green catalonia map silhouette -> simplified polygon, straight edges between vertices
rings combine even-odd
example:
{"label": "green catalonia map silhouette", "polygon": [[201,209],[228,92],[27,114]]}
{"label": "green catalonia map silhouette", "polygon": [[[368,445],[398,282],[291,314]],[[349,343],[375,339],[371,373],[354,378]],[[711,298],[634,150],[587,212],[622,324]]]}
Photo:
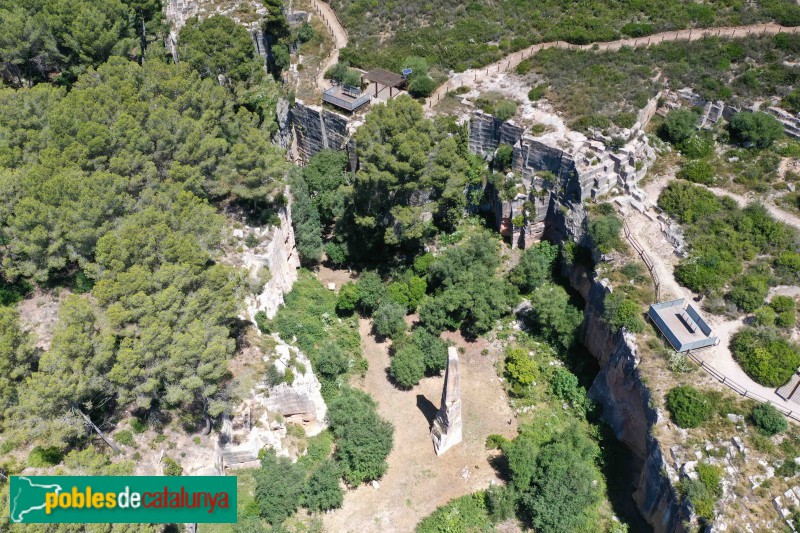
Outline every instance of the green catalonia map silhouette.
{"label": "green catalonia map silhouette", "polygon": [[10,522],[17,523],[32,519],[31,513],[37,515],[45,513],[45,502],[46,494],[55,491],[58,495],[63,491],[62,486],[55,484],[38,484],[34,483],[27,477],[20,476],[19,479],[18,489],[15,494],[10,494]]}

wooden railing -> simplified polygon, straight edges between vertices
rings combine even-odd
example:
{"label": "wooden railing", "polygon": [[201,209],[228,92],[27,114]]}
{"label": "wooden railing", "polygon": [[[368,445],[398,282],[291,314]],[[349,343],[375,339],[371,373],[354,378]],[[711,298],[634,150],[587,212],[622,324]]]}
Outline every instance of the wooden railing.
{"label": "wooden railing", "polygon": [[623,219],[623,230],[626,237],[643,261],[647,267],[653,281],[655,292],[655,299],[657,302],[660,298],[660,279],[655,269],[655,265],[647,253],[632,233],[628,225],[627,219]]}
{"label": "wooden railing", "polygon": [[752,392],[745,387],[733,381],[704,361],[691,350],[687,352],[688,357],[702,368],[710,375],[723,384],[741,396],[752,399],[761,403],[770,404],[786,416],[796,421],[800,422],[800,414],[774,402],[774,401]]}
{"label": "wooden railing", "polygon": [[665,32],[645,37],[632,38],[608,42],[599,42],[582,45],[577,45],[561,41],[556,41],[536,44],[522,50],[513,53],[499,61],[481,68],[471,69],[460,75],[455,79],[451,78],[447,83],[437,89],[427,100],[425,105],[427,109],[431,109],[439,100],[449,92],[466,85],[471,81],[477,81],[479,76],[485,71],[486,75],[493,73],[507,72],[516,67],[520,62],[545,49],[556,48],[576,51],[580,50],[597,52],[616,51],[623,47],[635,48],[648,47],[666,42],[683,41],[691,41],[709,38],[743,38],[751,36],[761,36],[780,33],[800,33],[800,27],[786,27],[770,23],[747,26],[716,28],[702,28]]}

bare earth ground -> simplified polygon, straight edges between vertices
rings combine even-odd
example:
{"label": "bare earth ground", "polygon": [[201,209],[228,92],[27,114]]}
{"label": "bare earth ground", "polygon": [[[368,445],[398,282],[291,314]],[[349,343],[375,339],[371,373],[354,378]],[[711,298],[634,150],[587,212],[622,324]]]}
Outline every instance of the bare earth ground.
{"label": "bare earth ground", "polygon": [[[378,343],[370,333],[371,322],[362,318],[360,324],[363,352],[369,363],[369,371],[364,379],[354,378],[353,385],[370,393],[379,404],[378,412],[395,426],[394,447],[388,458],[389,468],[376,489],[369,484],[347,492],[342,509],[324,515],[325,531],[338,532],[403,532],[412,531],[419,520],[450,500],[488,487],[494,481],[500,482],[489,462],[491,455],[484,447],[488,435],[496,433],[510,438],[516,436],[517,424],[495,370],[498,355],[484,338],[469,344],[457,334],[444,334],[447,338],[466,350],[460,358],[463,428],[463,441],[440,457],[436,457],[429,433],[429,422],[426,417],[433,416],[440,403],[444,376],[423,379],[420,384],[409,391],[400,391],[387,380],[386,370],[390,363],[388,342]],[[485,347],[490,353],[484,356],[480,353]]]}

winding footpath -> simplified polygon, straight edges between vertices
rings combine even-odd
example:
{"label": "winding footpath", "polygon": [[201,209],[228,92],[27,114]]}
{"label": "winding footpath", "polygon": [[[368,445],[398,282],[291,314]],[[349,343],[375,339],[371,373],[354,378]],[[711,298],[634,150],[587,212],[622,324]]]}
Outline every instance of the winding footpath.
{"label": "winding footpath", "polygon": [[543,50],[552,48],[603,52],[608,51],[617,51],[624,47],[637,48],[677,41],[695,41],[710,37],[733,38],[743,38],[751,36],[773,35],[779,33],[800,33],[800,27],[787,27],[769,23],[748,26],[728,27],[683,30],[660,33],[645,37],[618,40],[614,41],[593,43],[585,45],[575,45],[562,41],[558,41],[536,44],[512,54],[494,63],[478,69],[470,69],[460,73],[453,73],[447,82],[435,90],[433,94],[426,100],[425,109],[432,109],[447,93],[460,87],[481,81],[498,74],[512,70],[522,61]]}
{"label": "winding footpath", "polygon": [[327,2],[320,0],[312,0],[312,4],[315,10],[321,19],[326,25],[333,38],[333,50],[322,62],[316,81],[316,85],[321,91],[330,87],[330,83],[324,79],[324,75],[328,68],[339,62],[339,51],[348,45],[348,35],[340,20],[332,8]]}

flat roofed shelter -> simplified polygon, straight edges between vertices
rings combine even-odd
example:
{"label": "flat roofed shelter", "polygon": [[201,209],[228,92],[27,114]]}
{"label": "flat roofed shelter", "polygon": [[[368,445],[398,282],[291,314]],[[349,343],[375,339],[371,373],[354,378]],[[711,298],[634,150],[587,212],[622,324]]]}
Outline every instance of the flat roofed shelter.
{"label": "flat roofed shelter", "polygon": [[715,345],[720,341],[713,333],[710,327],[694,308],[686,299],[679,299],[651,305],[647,314],[677,352],[681,352]]}
{"label": "flat roofed shelter", "polygon": [[405,77],[400,74],[377,68],[369,71],[363,77],[370,82],[375,84],[375,95],[377,98],[379,91],[379,85],[389,88],[389,97],[392,98],[392,88],[401,88],[405,85],[406,81]]}
{"label": "flat roofed shelter", "polygon": [[371,98],[368,92],[361,92],[360,88],[345,86],[334,86],[323,92],[323,101],[350,112],[352,112],[369,103]]}

